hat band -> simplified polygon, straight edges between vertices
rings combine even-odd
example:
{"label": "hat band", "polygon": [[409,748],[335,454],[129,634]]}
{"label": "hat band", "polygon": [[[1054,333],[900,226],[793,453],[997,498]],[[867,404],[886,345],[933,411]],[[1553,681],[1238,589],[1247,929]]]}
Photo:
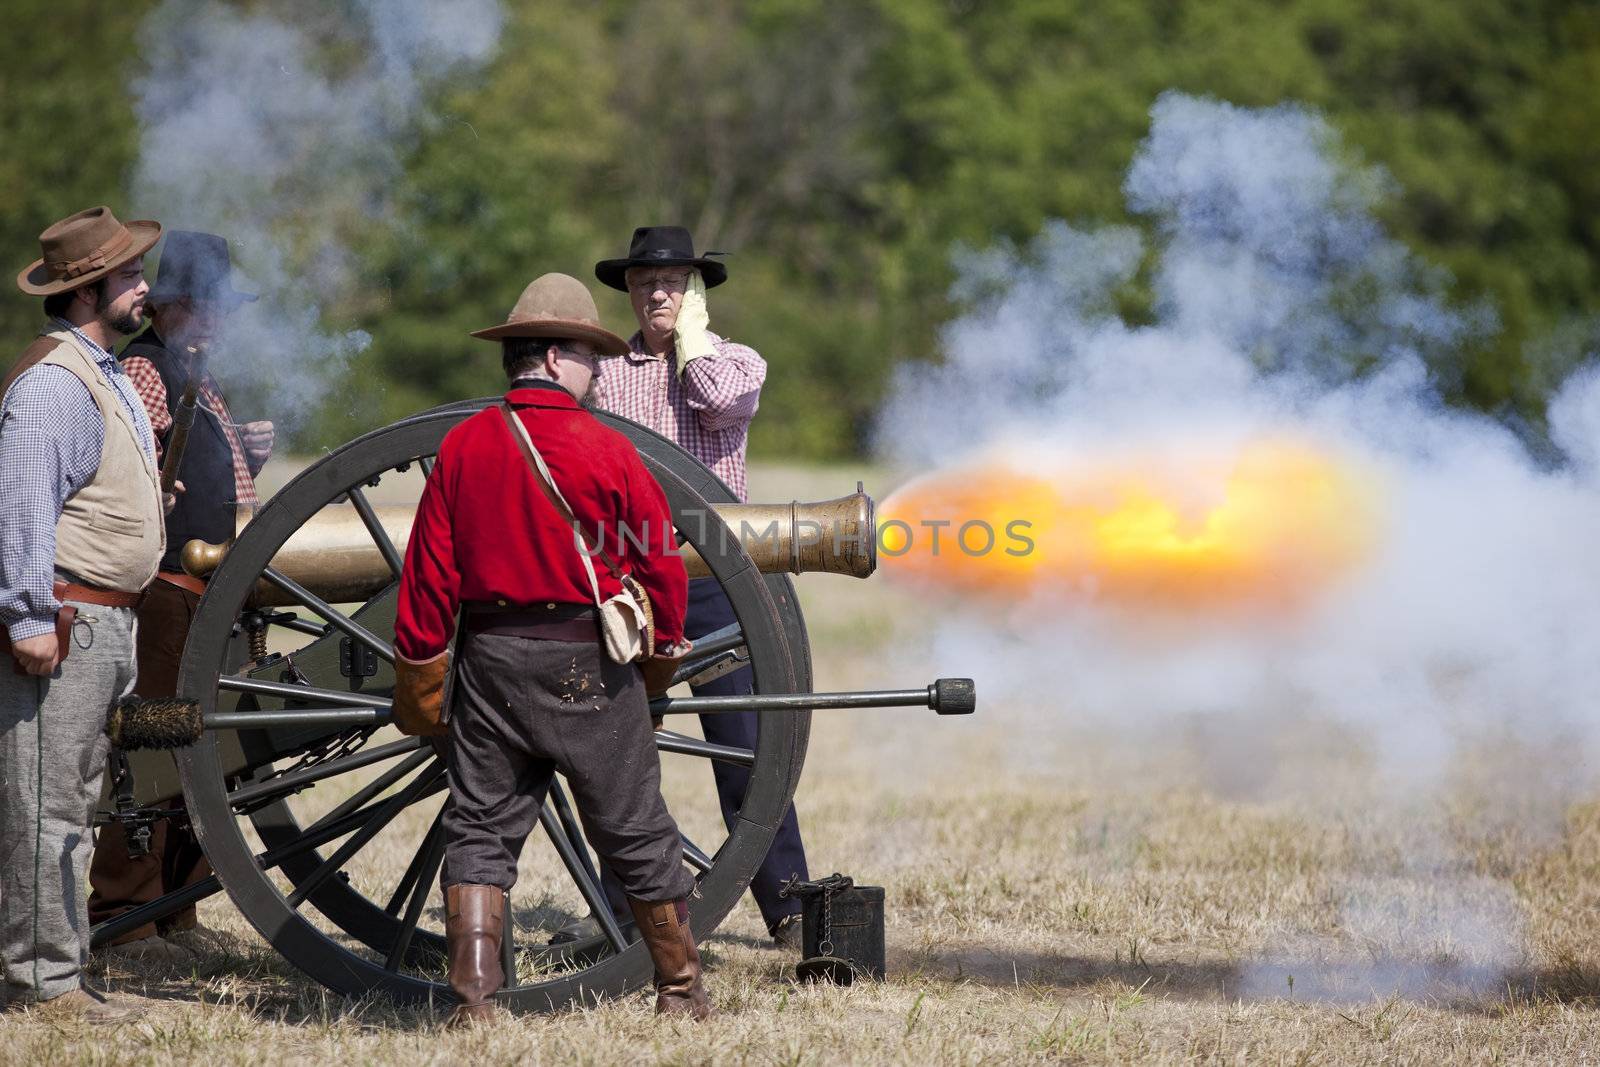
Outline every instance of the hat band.
{"label": "hat band", "polygon": [[47,264],[53,276],[64,279],[75,278],[104,268],[110,257],[120,253],[132,243],[133,235],[126,227],[122,227],[114,237],[86,255],[76,260]]}

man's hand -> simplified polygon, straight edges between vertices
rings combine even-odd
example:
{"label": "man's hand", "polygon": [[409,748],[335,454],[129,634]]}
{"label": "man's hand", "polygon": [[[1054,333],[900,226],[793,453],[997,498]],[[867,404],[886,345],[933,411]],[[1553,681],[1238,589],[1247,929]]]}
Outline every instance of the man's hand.
{"label": "man's hand", "polygon": [[699,270],[692,270],[674,328],[674,338],[678,372],[681,377],[691,360],[702,357],[716,354],[707,333],[709,319],[704,281]]}
{"label": "man's hand", "polygon": [[271,421],[263,420],[242,424],[239,428],[241,441],[250,460],[257,465],[264,464],[270,457],[275,441],[275,427]]}
{"label": "man's hand", "polygon": [[29,675],[46,676],[51,674],[59,662],[59,648],[56,634],[52,632],[12,642],[13,655]]}
{"label": "man's hand", "polygon": [[170,515],[177,503],[177,494],[185,492],[186,488],[184,484],[181,480],[174,480],[174,493],[162,493],[162,503],[164,515]]}

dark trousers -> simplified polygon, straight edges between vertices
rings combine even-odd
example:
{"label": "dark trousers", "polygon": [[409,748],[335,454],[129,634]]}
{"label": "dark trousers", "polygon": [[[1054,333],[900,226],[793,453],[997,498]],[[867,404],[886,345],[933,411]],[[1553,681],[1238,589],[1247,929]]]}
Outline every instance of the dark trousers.
{"label": "dark trousers", "polygon": [[683,864],[681,837],[660,793],[660,768],[642,679],[637,667],[612,663],[595,643],[554,641],[488,633],[469,633],[463,638],[451,712],[447,799],[442,820],[446,843],[441,885],[481,884],[509,890],[515,882],[517,857],[543,806],[553,773],[559,769],[567,779],[586,837],[630,898],[653,902],[682,899],[693,889],[693,878]]}
{"label": "dark trousers", "polygon": [[[120,823],[108,823],[98,829],[89,874],[91,893],[87,908],[91,923],[100,923],[209,876],[211,870],[187,823],[174,818],[154,822],[147,855],[130,859],[126,835]],[[163,581],[153,581],[137,614],[135,694],[149,699],[174,696],[183,650],[199,598],[195,593]],[[160,922],[160,933],[195,927],[197,911],[191,906]],[[144,924],[118,939],[119,943],[157,935],[156,925]]]}
{"label": "dark trousers", "polygon": [[[780,898],[779,891],[792,874],[808,881],[808,868],[795,810],[791,804],[781,820],[767,856],[752,879],[750,889],[770,932],[787,916],[801,912],[798,898]],[[697,579],[690,582],[685,632],[692,641],[736,622],[732,607],[715,579]],[[757,740],[758,714],[751,712],[699,716],[704,737],[712,743],[754,749]],[[749,784],[750,774],[746,767],[712,760],[712,768],[724,823],[732,833]],[[753,692],[753,673],[747,667],[692,689],[696,696],[746,695]],[[607,893],[619,914],[627,914],[607,870]]]}

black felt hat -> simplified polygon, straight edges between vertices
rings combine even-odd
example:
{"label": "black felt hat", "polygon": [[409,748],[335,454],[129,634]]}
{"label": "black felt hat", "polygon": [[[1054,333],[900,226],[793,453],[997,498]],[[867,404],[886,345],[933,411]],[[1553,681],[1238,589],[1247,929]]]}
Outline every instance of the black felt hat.
{"label": "black felt hat", "polygon": [[219,304],[231,311],[243,303],[258,300],[257,295],[236,291],[232,284],[232,269],[228,243],[223,237],[207,233],[175,230],[168,232],[157,268],[157,276],[148,298],[151,304],[157,306],[177,300]]}
{"label": "black felt hat", "polygon": [[655,226],[635,229],[627,258],[604,260],[596,264],[595,275],[600,282],[616,290],[627,291],[625,273],[629,268],[687,266],[700,270],[707,289],[717,286],[727,279],[726,267],[721,263],[704,257],[725,255],[720,252],[708,252],[696,257],[690,232],[682,226]]}

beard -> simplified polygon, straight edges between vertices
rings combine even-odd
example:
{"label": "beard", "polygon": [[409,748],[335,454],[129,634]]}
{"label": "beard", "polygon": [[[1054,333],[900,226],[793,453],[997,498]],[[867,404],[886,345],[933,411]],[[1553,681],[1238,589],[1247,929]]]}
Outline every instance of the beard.
{"label": "beard", "polygon": [[108,302],[103,289],[97,301],[96,310],[101,322],[109,329],[118,334],[126,336],[136,333],[144,324],[144,303],[136,303],[125,312],[107,316]]}

